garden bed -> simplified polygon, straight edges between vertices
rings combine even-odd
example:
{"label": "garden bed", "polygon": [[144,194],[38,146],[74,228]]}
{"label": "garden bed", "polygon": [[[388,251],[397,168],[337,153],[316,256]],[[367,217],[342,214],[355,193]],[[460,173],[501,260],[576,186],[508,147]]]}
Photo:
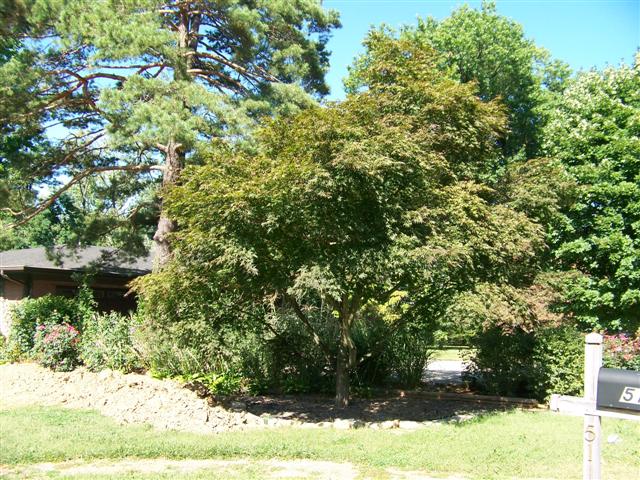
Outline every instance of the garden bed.
{"label": "garden bed", "polygon": [[418,394],[395,391],[376,398],[355,398],[347,409],[336,409],[332,397],[316,395],[253,396],[237,398],[215,398],[200,395],[171,380],[157,380],[146,375],[121,373],[107,370],[96,374],[83,368],[70,372],[52,372],[33,363],[0,365],[0,376],[3,403],[10,405],[63,405],[76,408],[91,408],[122,423],[149,424],[156,428],[209,433],[257,428],[286,426],[352,428],[364,427],[387,429],[418,429],[440,422],[463,421],[480,414],[511,409],[520,406],[509,402],[497,402],[467,395]]}
{"label": "garden bed", "polygon": [[426,397],[430,396],[400,392],[388,392],[384,397],[380,396],[373,398],[354,398],[346,409],[338,409],[334,404],[334,398],[327,396],[306,395],[264,396],[245,397],[234,403],[257,416],[288,419],[294,421],[326,424],[341,419],[350,419],[366,424],[382,424],[389,429],[399,426],[418,428],[420,423],[424,425],[438,421],[462,421],[484,413],[510,410],[523,405],[486,401],[470,398],[473,396],[451,396],[447,398]]}

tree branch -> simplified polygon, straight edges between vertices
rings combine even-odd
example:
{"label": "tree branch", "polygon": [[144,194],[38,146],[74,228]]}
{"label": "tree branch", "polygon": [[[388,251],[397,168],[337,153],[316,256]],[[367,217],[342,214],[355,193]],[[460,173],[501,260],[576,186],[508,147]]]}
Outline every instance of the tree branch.
{"label": "tree branch", "polygon": [[234,86],[239,90],[246,93],[246,88],[238,81],[227,75],[221,72],[209,69],[203,68],[191,68],[187,70],[187,73],[194,74],[199,77],[204,78],[210,77],[210,75],[214,75],[219,78]]}
{"label": "tree branch", "polygon": [[[222,55],[215,53],[210,53],[198,51],[190,51],[185,53],[185,55],[192,55],[197,57],[210,59],[218,62],[232,69],[249,80],[255,80],[262,79],[274,82],[278,82],[280,80],[264,71],[263,70],[261,75],[250,71],[246,68],[228,59]],[[204,48],[210,48],[203,40],[198,42],[206,47]]]}
{"label": "tree branch", "polygon": [[291,304],[297,316],[309,331],[315,344],[320,348],[328,361],[332,360],[331,359],[331,351],[326,344],[324,344],[319,336],[308,318],[299,305],[294,297],[285,293],[284,296]]}
{"label": "tree branch", "polygon": [[14,228],[26,223],[45,210],[51,205],[65,192],[73,186],[85,178],[96,173],[111,171],[125,171],[140,172],[154,170],[164,170],[164,166],[152,165],[132,165],[128,166],[92,167],[75,176],[65,185],[52,195],[46,200],[42,202],[23,218],[12,224],[8,225],[8,228]]}
{"label": "tree branch", "polygon": [[[75,156],[75,154],[82,150],[89,151],[98,150],[102,147],[87,150],[87,148],[105,135],[104,130],[105,129],[101,129],[82,136],[74,136],[72,140],[77,140],[81,138],[84,138],[90,135],[95,135],[94,137],[87,141],[82,145],[78,146],[74,148],[70,151],[59,161],[55,162],[55,165],[59,166],[66,165],[69,161],[69,160]],[[41,168],[41,169],[35,171],[33,176],[38,176],[42,174],[45,170]],[[47,167],[46,163],[43,167]]]}

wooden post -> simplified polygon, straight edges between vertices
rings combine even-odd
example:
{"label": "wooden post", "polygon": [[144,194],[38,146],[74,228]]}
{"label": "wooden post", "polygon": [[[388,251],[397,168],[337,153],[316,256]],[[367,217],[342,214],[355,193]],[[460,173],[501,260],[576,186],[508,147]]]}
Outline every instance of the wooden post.
{"label": "wooden post", "polygon": [[[583,480],[601,480],[601,417],[597,415],[584,414],[583,460]],[[596,399],[598,372],[602,365],[602,350],[603,336],[597,333],[591,333],[586,336],[585,341],[584,400],[595,405]]]}

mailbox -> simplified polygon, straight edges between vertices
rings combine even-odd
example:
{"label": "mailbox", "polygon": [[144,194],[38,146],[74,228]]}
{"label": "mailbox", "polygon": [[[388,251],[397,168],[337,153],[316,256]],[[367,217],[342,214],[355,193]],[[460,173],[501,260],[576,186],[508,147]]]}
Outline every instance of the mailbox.
{"label": "mailbox", "polygon": [[636,371],[606,368],[601,368],[598,373],[597,394],[596,405],[597,409],[606,409],[629,410],[640,414],[640,372]]}

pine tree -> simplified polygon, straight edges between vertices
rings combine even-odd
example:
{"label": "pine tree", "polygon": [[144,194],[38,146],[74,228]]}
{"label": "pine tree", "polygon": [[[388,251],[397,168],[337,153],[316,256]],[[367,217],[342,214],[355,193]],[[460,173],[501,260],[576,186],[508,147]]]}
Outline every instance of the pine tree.
{"label": "pine tree", "polygon": [[[27,222],[54,203],[59,196],[85,179],[108,172],[114,185],[134,175],[161,176],[163,187],[174,185],[186,163],[198,160],[200,150],[216,139],[238,140],[261,114],[295,111],[313,102],[311,95],[321,96],[329,91],[323,79],[329,61],[326,46],[331,29],[339,26],[336,12],[323,10],[318,0],[44,0],[36,2],[15,0],[2,7],[2,15],[14,49],[0,64],[0,124],[4,131],[27,132],[38,137],[37,145],[22,144],[16,151],[2,153],[2,177],[11,186],[2,205],[13,218],[14,225]],[[177,226],[162,210],[154,238],[158,265],[162,265],[170,255],[168,236]],[[50,195],[39,202],[34,193],[45,183]]]}

